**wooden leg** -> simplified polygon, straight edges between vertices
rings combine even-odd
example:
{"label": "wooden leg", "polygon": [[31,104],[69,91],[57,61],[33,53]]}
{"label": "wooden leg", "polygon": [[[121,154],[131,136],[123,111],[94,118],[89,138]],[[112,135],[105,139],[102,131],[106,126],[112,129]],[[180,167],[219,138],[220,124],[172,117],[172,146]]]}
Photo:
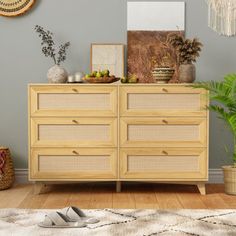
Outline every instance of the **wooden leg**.
{"label": "wooden leg", "polygon": [[40,194],[45,193],[47,189],[47,185],[44,183],[42,183],[36,182],[34,186],[34,194]]}
{"label": "wooden leg", "polygon": [[206,192],[205,183],[198,183],[197,186],[199,190],[199,191],[201,194],[202,195],[206,195]]}
{"label": "wooden leg", "polygon": [[121,192],[121,181],[117,181],[116,184],[116,191],[117,193]]}

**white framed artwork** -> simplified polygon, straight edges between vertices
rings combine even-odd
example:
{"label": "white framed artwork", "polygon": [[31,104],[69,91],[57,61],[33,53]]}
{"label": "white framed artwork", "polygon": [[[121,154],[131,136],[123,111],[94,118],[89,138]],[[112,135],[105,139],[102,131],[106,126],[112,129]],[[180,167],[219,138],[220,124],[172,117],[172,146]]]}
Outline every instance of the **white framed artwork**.
{"label": "white framed artwork", "polygon": [[166,1],[160,2],[132,2],[127,2],[127,30],[128,46],[127,44],[128,52],[128,74],[134,74],[138,77],[140,82],[145,83],[150,83],[155,81],[154,75],[157,67],[158,69],[165,61],[177,74],[178,68],[178,63],[176,53],[168,44],[167,41],[169,35],[175,33],[184,35],[185,31],[185,2],[170,2]]}
{"label": "white framed artwork", "polygon": [[153,31],[173,31],[177,30],[184,31],[185,29],[185,2],[128,2],[127,9],[127,27],[128,31],[142,30]]}
{"label": "white framed artwork", "polygon": [[91,71],[95,71],[104,70],[108,69],[110,72],[110,74],[114,75],[119,78],[124,77],[124,48],[125,48],[124,44],[109,44],[103,43],[105,44],[98,44],[95,43],[91,44],[91,59],[90,66]]}

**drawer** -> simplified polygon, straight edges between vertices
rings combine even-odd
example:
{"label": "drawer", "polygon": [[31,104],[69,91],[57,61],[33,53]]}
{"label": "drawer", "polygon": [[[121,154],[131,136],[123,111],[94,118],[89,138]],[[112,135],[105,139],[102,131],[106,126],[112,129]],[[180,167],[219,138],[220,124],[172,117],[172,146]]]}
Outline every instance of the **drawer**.
{"label": "drawer", "polygon": [[79,118],[76,117],[72,118],[31,118],[31,146],[36,147],[54,147],[58,146],[67,147],[115,147],[117,144],[117,119],[113,118]]}
{"label": "drawer", "polygon": [[120,152],[120,177],[123,179],[158,179],[167,181],[170,180],[181,180],[185,181],[192,180],[207,180],[208,176],[207,175],[208,164],[207,157],[207,153],[206,149],[200,148],[167,148],[163,149],[159,148],[123,148]]}
{"label": "drawer", "polygon": [[121,100],[120,109],[121,116],[206,116],[207,112],[205,108],[208,102],[207,95],[206,97],[207,92],[203,89],[194,89],[189,87],[179,86],[170,86],[121,86],[120,91],[120,96]]}
{"label": "drawer", "polygon": [[66,85],[60,86],[52,85],[54,86],[47,85],[49,86],[33,86],[29,87],[30,104],[31,116],[97,116],[117,116],[117,88],[114,86],[88,86],[84,85],[76,86]]}
{"label": "drawer", "polygon": [[202,118],[177,117],[175,118],[171,117],[161,118],[145,118],[137,117],[135,118],[121,118],[120,129],[120,142],[122,147],[205,147],[207,143],[207,124],[206,119]]}
{"label": "drawer", "polygon": [[64,179],[69,179],[73,180],[80,179],[109,179],[117,177],[117,150],[104,148],[105,149],[85,148],[76,149],[68,148],[34,148],[31,150],[30,165],[30,178],[33,180],[39,179],[37,180]]}

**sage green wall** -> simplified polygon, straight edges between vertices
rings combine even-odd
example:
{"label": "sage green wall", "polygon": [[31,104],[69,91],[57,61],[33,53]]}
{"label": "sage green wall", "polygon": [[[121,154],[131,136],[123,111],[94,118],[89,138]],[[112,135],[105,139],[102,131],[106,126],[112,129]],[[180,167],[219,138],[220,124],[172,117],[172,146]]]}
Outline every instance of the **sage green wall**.
{"label": "sage green wall", "polygon": [[[79,70],[88,71],[89,65],[89,51],[91,42],[109,42],[114,43],[119,42],[126,43],[126,0],[37,0],[37,3],[33,10],[23,16],[15,18],[8,18],[0,17],[0,144],[10,147],[13,154],[16,168],[27,168],[27,84],[47,82],[45,75],[48,69],[53,64],[51,60],[44,58],[40,51],[40,42],[33,29],[36,24],[42,25],[51,30],[55,33],[60,41],[70,41],[72,46],[67,61],[64,66],[70,72],[74,72]],[[236,37],[229,38],[220,36],[207,27],[207,6],[204,0],[186,0],[186,36],[191,37],[198,36],[204,44],[204,50],[197,64],[197,76],[198,80],[221,80],[223,76],[227,73],[236,71]],[[225,155],[223,143],[230,144],[231,137],[223,124],[212,115],[210,121],[210,168],[217,168],[221,166]]]}

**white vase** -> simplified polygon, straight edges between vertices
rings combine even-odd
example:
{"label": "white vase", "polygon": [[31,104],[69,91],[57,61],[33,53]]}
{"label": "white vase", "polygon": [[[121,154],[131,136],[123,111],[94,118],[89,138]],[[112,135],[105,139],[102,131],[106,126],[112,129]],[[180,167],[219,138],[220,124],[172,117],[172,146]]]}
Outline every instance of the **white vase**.
{"label": "white vase", "polygon": [[66,70],[62,67],[58,65],[55,65],[49,69],[47,74],[48,82],[51,83],[65,83],[67,82],[68,74]]}

